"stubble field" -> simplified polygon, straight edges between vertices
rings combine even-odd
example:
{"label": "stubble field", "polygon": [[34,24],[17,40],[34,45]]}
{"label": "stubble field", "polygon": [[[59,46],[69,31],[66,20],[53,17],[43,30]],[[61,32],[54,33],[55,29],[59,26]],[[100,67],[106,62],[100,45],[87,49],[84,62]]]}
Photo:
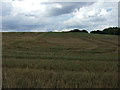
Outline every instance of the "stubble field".
{"label": "stubble field", "polygon": [[118,86],[118,36],[110,35],[89,34],[83,33],[70,33],[40,32],[30,32],[20,32],[13,32],[9,33],[5,32],[3,33],[2,34],[2,55],[3,83],[3,88],[117,88]]}

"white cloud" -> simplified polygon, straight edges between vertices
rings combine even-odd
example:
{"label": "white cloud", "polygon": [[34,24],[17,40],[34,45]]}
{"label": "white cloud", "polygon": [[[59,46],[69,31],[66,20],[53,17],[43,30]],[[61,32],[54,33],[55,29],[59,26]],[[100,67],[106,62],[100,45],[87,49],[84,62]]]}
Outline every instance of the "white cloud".
{"label": "white cloud", "polygon": [[2,17],[3,23],[2,22],[4,31],[8,30],[18,31],[24,30],[22,31],[52,31],[50,30],[57,31],[68,30],[74,28],[78,28],[82,29],[82,28],[90,30],[97,29],[102,29],[105,27],[114,26],[118,25],[117,24],[116,20],[118,19],[117,16],[117,3],[110,3],[98,2],[94,3],[86,2],[77,3],[71,2],[73,3],[67,2],[68,3],[58,2],[46,2],[45,4],[44,0],[13,0],[15,1],[9,0],[3,0],[2,2],[3,4],[2,9],[3,13]]}
{"label": "white cloud", "polygon": [[[117,7],[117,3],[109,3],[97,2],[90,6],[80,8],[73,13],[73,18],[70,19],[64,22],[66,25],[70,25],[72,26],[71,22],[72,23],[73,23],[79,27],[82,26],[80,27],[85,27],[90,30],[91,29],[102,29],[106,27],[106,26],[110,27],[111,26],[117,26],[117,24],[116,20],[118,19],[117,16],[118,18]],[[94,28],[91,28],[92,27]]]}

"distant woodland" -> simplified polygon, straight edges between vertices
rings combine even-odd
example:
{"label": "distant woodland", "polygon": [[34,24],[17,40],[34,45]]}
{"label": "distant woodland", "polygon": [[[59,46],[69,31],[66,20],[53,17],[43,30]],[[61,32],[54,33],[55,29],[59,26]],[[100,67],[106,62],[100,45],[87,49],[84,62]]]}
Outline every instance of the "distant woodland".
{"label": "distant woodland", "polygon": [[[108,27],[110,28],[106,28],[103,30],[95,30],[90,32],[90,33],[97,34],[105,34],[116,35],[120,35],[120,27]],[[88,33],[88,31],[87,30],[83,30],[76,29],[68,31],[71,32],[79,32]]]}

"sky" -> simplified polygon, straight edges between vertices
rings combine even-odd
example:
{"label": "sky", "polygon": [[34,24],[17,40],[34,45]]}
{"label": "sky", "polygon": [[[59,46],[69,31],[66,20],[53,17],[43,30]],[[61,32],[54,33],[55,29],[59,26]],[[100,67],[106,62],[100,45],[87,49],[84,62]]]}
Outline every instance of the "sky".
{"label": "sky", "polygon": [[118,26],[118,2],[102,2],[99,0],[94,0],[94,2],[72,2],[68,0],[67,2],[61,2],[57,1],[49,2],[49,0],[2,0],[0,3],[3,5],[1,6],[0,7],[1,11],[2,11],[0,15],[0,20],[2,24],[2,27],[0,27],[3,32],[41,32],[56,31],[54,32],[61,31],[67,31],[78,28],[79,29],[85,29],[89,31],[98,30],[102,30],[105,28],[111,27]]}

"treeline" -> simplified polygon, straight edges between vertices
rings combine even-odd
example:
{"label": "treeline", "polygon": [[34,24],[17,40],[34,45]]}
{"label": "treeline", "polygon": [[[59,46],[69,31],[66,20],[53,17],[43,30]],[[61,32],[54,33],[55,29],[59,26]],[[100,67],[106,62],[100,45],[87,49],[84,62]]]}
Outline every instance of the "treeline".
{"label": "treeline", "polygon": [[88,31],[87,30],[83,30],[76,29],[68,31],[71,32],[81,32],[88,33]]}
{"label": "treeline", "polygon": [[[106,28],[103,30],[98,30],[92,31],[89,33],[96,34],[105,34],[116,35],[120,35],[120,27],[108,27],[110,28]],[[87,30],[83,30],[76,29],[68,31],[71,32],[79,32],[88,33],[88,31]]]}

